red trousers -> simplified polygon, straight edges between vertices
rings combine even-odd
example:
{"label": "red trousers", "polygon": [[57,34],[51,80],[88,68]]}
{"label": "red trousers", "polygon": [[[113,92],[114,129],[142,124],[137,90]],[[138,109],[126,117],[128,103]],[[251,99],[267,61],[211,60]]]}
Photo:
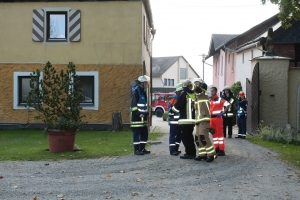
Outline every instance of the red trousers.
{"label": "red trousers", "polygon": [[225,144],[223,130],[223,122],[222,117],[217,117],[219,118],[211,118],[210,125],[215,131],[215,132],[216,133],[212,134],[214,146],[215,149],[220,148],[218,149],[224,151],[225,149]]}

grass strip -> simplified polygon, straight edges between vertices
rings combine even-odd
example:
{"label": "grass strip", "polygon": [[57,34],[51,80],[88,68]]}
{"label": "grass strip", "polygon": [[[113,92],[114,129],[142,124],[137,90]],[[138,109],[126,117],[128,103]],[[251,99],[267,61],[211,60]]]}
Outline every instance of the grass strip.
{"label": "grass strip", "polygon": [[[80,151],[57,153],[50,153],[49,151],[47,135],[43,133],[43,130],[24,130],[0,130],[0,160],[2,161],[31,160],[29,161],[46,160],[75,159],[85,159],[98,158],[106,156],[121,156],[133,154],[133,140],[131,131],[119,131],[115,132],[107,131],[91,131],[81,130],[76,133],[75,144],[82,150]],[[157,140],[163,135],[160,133],[149,133],[149,140]]]}

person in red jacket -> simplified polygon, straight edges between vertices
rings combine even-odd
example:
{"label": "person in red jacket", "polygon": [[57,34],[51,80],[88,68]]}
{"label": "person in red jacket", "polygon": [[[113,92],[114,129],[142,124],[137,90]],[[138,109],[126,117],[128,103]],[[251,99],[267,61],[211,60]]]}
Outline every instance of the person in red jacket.
{"label": "person in red jacket", "polygon": [[213,86],[210,89],[211,94],[210,105],[211,120],[210,123],[211,128],[214,130],[214,134],[212,134],[213,139],[214,147],[217,153],[217,156],[225,156],[225,142],[223,132],[223,121],[222,117],[225,112],[226,114],[230,106],[230,103],[225,100],[221,98],[217,95],[217,88]]}

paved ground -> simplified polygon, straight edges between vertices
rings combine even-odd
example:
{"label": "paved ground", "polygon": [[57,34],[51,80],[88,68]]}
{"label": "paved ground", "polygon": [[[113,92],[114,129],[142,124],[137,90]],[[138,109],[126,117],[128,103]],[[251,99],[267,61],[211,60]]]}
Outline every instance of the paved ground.
{"label": "paved ground", "polygon": [[166,134],[161,138],[161,144],[150,146],[152,154],[141,156],[129,155],[131,156],[120,157],[52,162],[41,161],[37,162],[0,162],[0,169],[0,191],[0,200],[59,199],[87,200],[102,199],[156,199],[160,200],[171,199],[178,200],[195,199],[253,199],[257,200],[266,199],[300,199],[300,183],[295,171],[288,164],[276,158],[276,153],[252,144],[246,140],[226,138],[226,156],[217,158],[213,163],[207,163],[203,161],[183,160],[176,156],[170,156],[168,150],[168,125],[159,118],[154,117],[152,131],[159,131]]}

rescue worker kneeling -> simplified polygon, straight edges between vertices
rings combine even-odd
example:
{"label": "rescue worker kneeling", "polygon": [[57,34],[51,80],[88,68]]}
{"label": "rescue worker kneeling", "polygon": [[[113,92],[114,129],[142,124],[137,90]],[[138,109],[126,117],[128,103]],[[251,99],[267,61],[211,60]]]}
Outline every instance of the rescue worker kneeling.
{"label": "rescue worker kneeling", "polygon": [[211,129],[210,126],[210,107],[209,98],[207,94],[205,93],[207,89],[207,86],[202,79],[198,78],[194,79],[194,81],[195,87],[201,87],[202,91],[201,93],[196,93],[195,108],[196,131],[196,142],[198,146],[198,157],[197,157],[193,159],[198,161],[205,160],[207,161],[205,162],[210,162],[214,161],[216,152],[212,143],[209,136],[209,133]]}

